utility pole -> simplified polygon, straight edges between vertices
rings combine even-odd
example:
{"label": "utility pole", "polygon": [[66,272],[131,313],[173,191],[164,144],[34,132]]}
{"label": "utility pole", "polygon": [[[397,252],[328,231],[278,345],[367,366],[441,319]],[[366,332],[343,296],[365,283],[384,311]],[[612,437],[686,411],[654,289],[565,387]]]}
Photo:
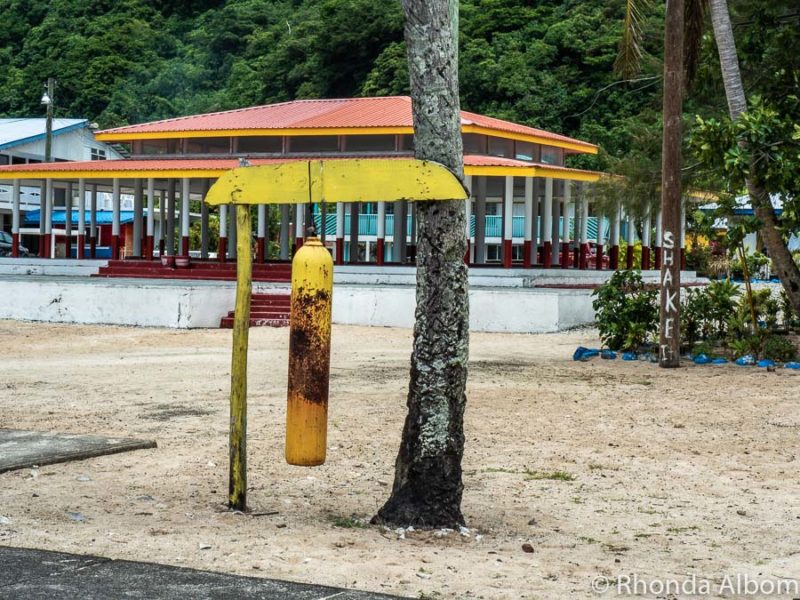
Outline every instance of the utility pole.
{"label": "utility pole", "polygon": [[46,104],[46,129],[45,152],[45,162],[52,162],[52,134],[54,110],[54,97],[55,79],[51,77],[47,81],[45,94],[42,99],[42,104]]}

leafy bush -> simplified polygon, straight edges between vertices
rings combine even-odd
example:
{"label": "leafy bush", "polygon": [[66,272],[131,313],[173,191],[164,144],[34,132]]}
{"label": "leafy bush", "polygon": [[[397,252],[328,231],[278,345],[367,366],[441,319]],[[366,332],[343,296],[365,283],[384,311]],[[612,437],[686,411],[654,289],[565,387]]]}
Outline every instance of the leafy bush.
{"label": "leafy bush", "polygon": [[798,350],[791,340],[783,336],[775,335],[771,335],[766,338],[763,347],[763,357],[769,359],[777,361],[787,362],[795,360],[798,354]]}
{"label": "leafy bush", "polygon": [[[749,274],[751,278],[768,278],[770,274],[770,268],[771,262],[769,258],[759,252],[755,252],[751,254],[747,254],[746,259]],[[731,273],[734,278],[741,279],[744,277],[744,270],[741,260],[737,257],[732,260],[730,264]]]}
{"label": "leafy bush", "polygon": [[657,290],[652,286],[647,286],[643,281],[639,272],[633,271],[616,271],[608,281],[593,292],[593,307],[595,311],[595,323],[599,330],[601,339],[604,345],[613,350],[638,350],[657,330],[658,323]]}
{"label": "leafy bush", "polygon": [[737,297],[740,293],[739,286],[727,280],[712,281],[706,288],[697,288],[688,290],[681,309],[681,333],[683,340],[691,346],[698,341],[723,339],[727,333],[728,322],[737,309]]}

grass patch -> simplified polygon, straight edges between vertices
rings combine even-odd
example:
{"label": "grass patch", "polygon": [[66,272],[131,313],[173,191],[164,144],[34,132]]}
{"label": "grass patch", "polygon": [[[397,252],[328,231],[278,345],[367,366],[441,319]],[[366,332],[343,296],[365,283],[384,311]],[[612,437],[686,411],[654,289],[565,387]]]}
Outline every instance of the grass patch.
{"label": "grass patch", "polygon": [[588,544],[595,544],[599,543],[599,541],[591,537],[584,536],[580,536],[579,535],[578,540]]}
{"label": "grass patch", "polygon": [[693,531],[699,530],[699,526],[689,526],[685,527],[671,527],[667,528],[668,533],[678,534]]}
{"label": "grass patch", "polygon": [[577,478],[568,472],[559,470],[555,471],[539,471],[526,469],[525,474],[525,480],[545,480],[568,481],[573,481]]}
{"label": "grass patch", "polygon": [[354,516],[348,517],[334,516],[330,518],[332,526],[342,528],[366,528],[367,524],[365,520]]}
{"label": "grass patch", "polygon": [[613,553],[617,554],[626,552],[631,549],[627,546],[610,543],[603,543],[603,548]]}

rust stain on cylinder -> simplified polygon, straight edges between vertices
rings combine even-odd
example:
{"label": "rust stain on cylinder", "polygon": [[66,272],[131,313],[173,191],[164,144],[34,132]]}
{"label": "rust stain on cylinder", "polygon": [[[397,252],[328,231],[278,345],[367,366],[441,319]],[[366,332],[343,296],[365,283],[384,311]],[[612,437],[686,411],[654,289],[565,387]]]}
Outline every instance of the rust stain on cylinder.
{"label": "rust stain on cylinder", "polygon": [[333,263],[330,254],[317,238],[309,238],[294,258],[292,269],[292,292],[290,322],[289,373],[287,406],[286,459],[289,464],[304,466],[313,466],[323,464],[326,456],[328,395],[329,389],[332,286]]}

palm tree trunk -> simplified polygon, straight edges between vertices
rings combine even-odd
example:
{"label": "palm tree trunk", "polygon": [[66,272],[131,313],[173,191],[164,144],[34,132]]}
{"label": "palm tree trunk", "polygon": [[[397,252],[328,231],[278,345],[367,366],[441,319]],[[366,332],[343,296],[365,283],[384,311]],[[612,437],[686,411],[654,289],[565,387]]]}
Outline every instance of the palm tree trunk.
{"label": "palm tree trunk", "polygon": [[[768,193],[756,180],[747,179],[747,188],[756,217],[762,222],[761,233],[774,267],[792,305],[796,310],[800,310],[800,270],[794,261],[779,229],[779,225]],[[748,108],[740,72],[738,58],[730,18],[727,0],[710,0],[711,19],[719,56],[730,117],[734,122]],[[756,173],[755,158],[751,156],[751,173]],[[742,140],[739,144],[746,148],[746,141]]]}
{"label": "palm tree trunk", "polygon": [[[461,462],[464,445],[463,422],[468,355],[468,289],[467,270],[463,260],[466,249],[464,201],[425,202],[418,205],[417,276],[417,305],[408,399],[408,413],[403,431],[391,496],[372,521],[378,523],[435,527],[452,527],[465,523],[460,507],[463,489]],[[410,75],[416,158],[442,163],[463,181],[463,162],[455,37],[458,5],[452,0],[402,0],[406,16],[405,34]]]}

